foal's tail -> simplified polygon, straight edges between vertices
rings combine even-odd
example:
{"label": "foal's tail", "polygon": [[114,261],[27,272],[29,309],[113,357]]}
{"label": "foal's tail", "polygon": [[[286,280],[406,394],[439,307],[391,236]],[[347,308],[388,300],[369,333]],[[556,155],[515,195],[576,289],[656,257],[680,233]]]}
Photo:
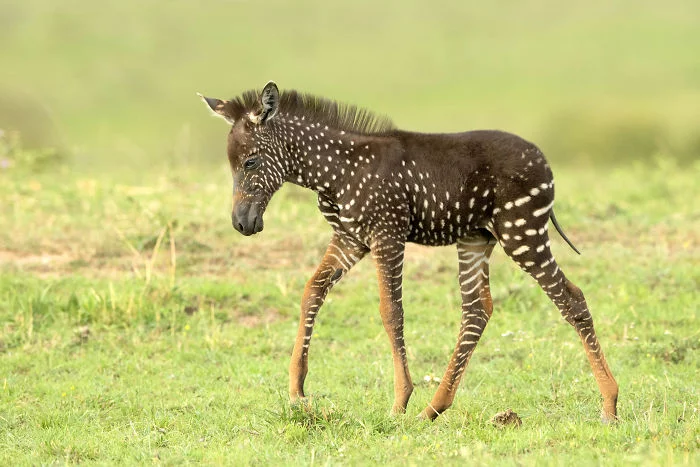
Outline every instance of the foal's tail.
{"label": "foal's tail", "polygon": [[581,254],[580,252],[567,237],[564,233],[561,227],[557,221],[554,213],[553,208],[550,212],[550,216],[549,216],[553,224],[560,235],[573,250],[580,255]]}

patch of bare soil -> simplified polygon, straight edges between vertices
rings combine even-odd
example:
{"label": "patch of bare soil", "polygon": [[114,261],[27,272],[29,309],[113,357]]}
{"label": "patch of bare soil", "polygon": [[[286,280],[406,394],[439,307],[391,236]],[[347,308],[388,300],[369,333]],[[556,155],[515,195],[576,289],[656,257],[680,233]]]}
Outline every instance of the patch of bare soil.
{"label": "patch of bare soil", "polygon": [[[283,319],[283,316],[278,309],[270,307],[263,310],[259,313],[251,314],[245,314],[237,311],[233,311],[230,316],[225,321],[225,322],[239,325],[246,328],[253,328],[268,325]],[[186,306],[183,310],[188,316],[192,316],[200,311],[200,304],[194,302],[193,304]]]}
{"label": "patch of bare soil", "polygon": [[277,309],[273,308],[264,309],[261,314],[247,315],[242,315],[237,317],[237,320],[240,325],[247,328],[252,328],[270,324],[281,319],[282,316]]}
{"label": "patch of bare soil", "polygon": [[127,257],[123,256],[112,258],[108,261],[103,258],[93,257],[86,258],[63,252],[59,253],[36,253],[0,250],[0,268],[5,267],[32,273],[38,276],[47,278],[88,271],[91,276],[108,277],[121,277],[133,271]]}
{"label": "patch of bare soil", "polygon": [[[125,248],[84,248],[79,251],[69,250],[67,246],[64,252],[57,246],[51,250],[39,252],[5,249],[0,249],[0,268],[8,268],[28,272],[41,277],[54,277],[69,274],[88,274],[93,277],[119,278],[127,276],[145,277],[147,268],[155,275],[170,275],[174,266],[177,276],[208,276],[227,277],[236,276],[237,271],[264,270],[279,270],[292,269],[322,256],[322,252],[303,247],[303,243],[298,238],[283,238],[260,243],[253,248],[247,244],[219,244],[209,250],[192,252],[185,249],[179,250],[177,242],[172,250],[167,246],[162,246],[154,257],[153,251],[133,252]],[[174,265],[173,258],[178,262]]]}
{"label": "patch of bare soil", "polygon": [[64,253],[60,254],[52,254],[46,253],[36,254],[26,253],[26,254],[10,251],[0,250],[0,265],[14,265],[20,267],[25,267],[34,268],[39,267],[48,268],[57,265],[62,265],[70,262],[74,259],[69,255]]}
{"label": "patch of bare soil", "polygon": [[[659,223],[650,227],[642,227],[631,225],[622,228],[616,225],[606,225],[595,228],[578,229],[574,228],[566,230],[567,235],[575,244],[583,249],[593,250],[607,244],[645,246],[655,248],[662,248],[671,257],[679,255],[686,255],[690,252],[697,253],[700,246],[700,231],[691,224],[684,228],[670,226],[663,223]],[[554,241],[565,245],[557,233],[551,234]]]}

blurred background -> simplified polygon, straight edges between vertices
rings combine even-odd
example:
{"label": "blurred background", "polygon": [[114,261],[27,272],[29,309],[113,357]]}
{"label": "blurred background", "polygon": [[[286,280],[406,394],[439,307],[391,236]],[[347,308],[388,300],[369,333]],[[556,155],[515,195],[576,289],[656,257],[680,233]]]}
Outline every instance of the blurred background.
{"label": "blurred background", "polygon": [[698,159],[700,147],[700,3],[696,0],[651,1],[633,0],[579,2],[550,0],[439,3],[410,0],[380,2],[361,0],[351,2],[212,0],[201,2],[179,0],[107,1],[69,0],[0,0],[0,129],[19,132],[26,148],[49,147],[80,169],[100,171],[120,167],[220,163],[224,160],[225,125],[209,117],[194,92],[225,99],[274,79],[283,90],[293,88],[360,105],[391,117],[400,128],[419,131],[444,132],[483,128],[505,129],[536,142],[556,164],[619,164],[665,157],[686,161]]}

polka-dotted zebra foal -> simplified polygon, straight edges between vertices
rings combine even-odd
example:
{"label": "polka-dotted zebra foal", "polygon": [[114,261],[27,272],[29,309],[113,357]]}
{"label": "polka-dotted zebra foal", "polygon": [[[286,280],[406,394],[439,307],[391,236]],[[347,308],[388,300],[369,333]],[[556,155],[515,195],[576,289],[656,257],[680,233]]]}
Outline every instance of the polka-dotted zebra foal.
{"label": "polka-dotted zebra foal", "polygon": [[420,415],[432,420],[452,404],[459,381],[493,311],[489,285],[489,258],[496,243],[535,280],[579,334],[603,398],[603,421],[616,419],[617,384],[604,358],[583,293],[564,274],[551,254],[548,233],[549,220],[570,246],[553,214],[554,189],[552,172],[539,148],[514,135],[498,131],[477,131],[455,134],[422,134],[396,130],[387,119],[378,118],[366,111],[294,91],[280,93],[272,81],[259,93],[251,90],[229,101],[202,97],[213,113],[231,123],[227,150],[234,181],[232,226],[246,236],[262,231],[264,210],[274,193],[287,181],[312,189],[318,194],[318,208],[335,231],[323,259],[304,289],[299,327],[291,359],[289,392],[292,400],[304,398],[304,382],[308,369],[308,351],[315,318],[329,290],[362,258],[370,253],[376,264],[380,295],[380,313],[392,347],[394,370],[394,413],[404,413],[413,388],[406,357],[402,296],[402,269],[406,241],[427,245],[457,245],[462,303],[462,320],[457,344],[445,374],[431,402]]}

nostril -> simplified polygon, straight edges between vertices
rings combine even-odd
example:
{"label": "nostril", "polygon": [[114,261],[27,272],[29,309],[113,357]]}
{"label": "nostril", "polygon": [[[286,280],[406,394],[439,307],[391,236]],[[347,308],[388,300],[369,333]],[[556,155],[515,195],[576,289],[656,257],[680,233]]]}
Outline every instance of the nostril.
{"label": "nostril", "polygon": [[243,227],[242,223],[239,222],[237,225],[237,229],[241,232],[243,231]]}
{"label": "nostril", "polygon": [[255,233],[261,232],[263,229],[263,221],[262,216],[256,216],[255,220],[254,221],[254,227]]}

